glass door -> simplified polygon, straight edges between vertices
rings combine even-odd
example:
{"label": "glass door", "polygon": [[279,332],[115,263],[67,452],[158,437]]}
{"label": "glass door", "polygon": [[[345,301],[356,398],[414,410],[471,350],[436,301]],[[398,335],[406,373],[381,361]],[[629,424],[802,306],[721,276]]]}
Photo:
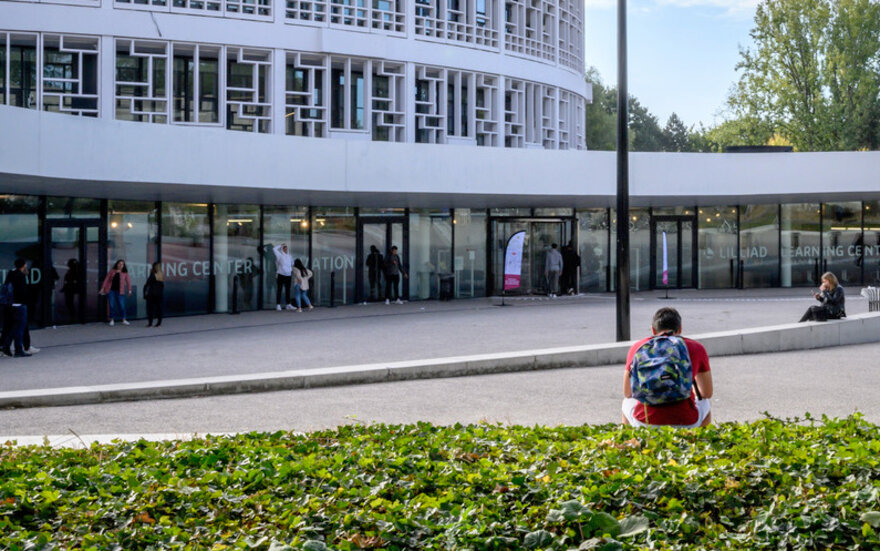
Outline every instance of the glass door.
{"label": "glass door", "polygon": [[505,294],[512,295],[547,294],[549,290],[549,284],[545,271],[547,255],[553,244],[557,244],[557,250],[562,251],[562,247],[568,242],[567,236],[571,231],[571,221],[556,219],[496,219],[492,225],[494,245],[492,252],[494,294],[502,294],[503,288],[506,246],[510,237],[521,231],[526,231],[523,247],[520,288],[508,290]]}
{"label": "glass door", "polygon": [[[396,254],[400,257],[404,272],[409,273],[408,259],[406,253],[408,249],[408,235],[404,218],[379,218],[371,217],[358,222],[358,254],[356,274],[357,281],[356,290],[356,302],[384,301],[386,292],[385,261],[391,254],[392,246],[397,248]],[[404,299],[408,298],[408,282],[401,276],[399,292]],[[371,255],[375,251],[381,258]]]}
{"label": "glass door", "polygon": [[529,293],[534,294],[549,294],[550,288],[545,268],[548,253],[552,249],[552,245],[556,243],[556,249],[561,253],[564,243],[564,226],[562,222],[541,222],[531,222],[530,252],[524,259],[530,266],[532,287]]}
{"label": "glass door", "polygon": [[48,289],[47,296],[47,307],[49,311],[49,325],[58,325],[99,321],[105,319],[100,311],[99,290],[106,260],[101,253],[99,221],[58,221],[50,220],[46,224],[49,238],[47,242],[48,252],[46,257],[51,268],[45,282]]}
{"label": "glass door", "polygon": [[[694,231],[695,225],[692,217],[667,216],[656,216],[652,218],[651,241],[651,272],[653,276],[651,280],[652,288],[656,289],[673,288],[690,288],[694,286],[694,269],[695,265]],[[664,258],[667,266],[664,272]],[[664,236],[666,245],[664,251]]]}

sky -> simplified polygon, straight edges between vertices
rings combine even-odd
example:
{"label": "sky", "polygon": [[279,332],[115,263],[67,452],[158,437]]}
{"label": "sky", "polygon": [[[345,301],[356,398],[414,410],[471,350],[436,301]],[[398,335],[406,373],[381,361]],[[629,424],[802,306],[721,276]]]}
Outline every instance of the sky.
{"label": "sky", "polygon": [[[738,78],[735,67],[740,58],[739,49],[751,45],[749,34],[759,0],[628,0],[628,92],[658,118],[661,128],[675,111],[688,127],[701,123],[709,128],[723,120],[723,110],[728,91]],[[605,85],[614,85],[617,81],[617,0],[586,0],[586,65],[597,68]]]}

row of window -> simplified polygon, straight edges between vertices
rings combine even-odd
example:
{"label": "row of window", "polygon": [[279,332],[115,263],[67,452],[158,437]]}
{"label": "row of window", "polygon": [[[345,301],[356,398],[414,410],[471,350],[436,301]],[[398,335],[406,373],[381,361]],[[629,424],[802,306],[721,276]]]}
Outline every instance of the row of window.
{"label": "row of window", "polygon": [[[499,51],[502,43],[505,51],[563,65],[581,72],[584,67],[583,2],[576,0],[502,0],[452,0],[415,0],[411,34],[420,39],[465,44]],[[337,26],[370,32],[379,32],[402,36],[408,33],[406,0],[284,0],[282,11],[287,22],[317,26]],[[274,16],[273,0],[114,0],[114,7],[272,21]],[[100,5],[100,0],[69,0],[70,3],[92,6]]]}
{"label": "row of window", "polygon": [[[255,48],[115,38],[115,119],[132,121],[225,127],[234,130],[271,133],[275,124],[282,124],[286,135],[329,137],[338,132],[367,134],[375,141],[431,143],[466,143],[489,146],[584,149],[584,97],[556,87],[496,75],[414,64],[411,76],[405,62],[292,52],[285,53],[284,98],[284,121],[272,121],[273,51]],[[99,37],[0,32],[0,104],[95,117],[99,116]]]}

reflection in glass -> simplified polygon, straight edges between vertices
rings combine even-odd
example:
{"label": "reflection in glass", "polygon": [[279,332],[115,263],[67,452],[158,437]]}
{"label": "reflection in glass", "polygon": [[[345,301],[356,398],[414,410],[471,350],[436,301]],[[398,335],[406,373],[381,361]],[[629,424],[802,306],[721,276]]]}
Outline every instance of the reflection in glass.
{"label": "reflection in glass", "polygon": [[415,210],[410,212],[409,252],[410,258],[409,265],[410,273],[409,282],[410,288],[409,295],[411,299],[439,298],[439,276],[452,271],[452,218],[448,210]]}
{"label": "reflection in glass", "polygon": [[880,201],[872,201],[870,202],[865,202],[863,208],[864,239],[863,256],[864,284],[874,286],[880,285]]}
{"label": "reflection in glass", "polygon": [[134,294],[127,305],[127,314],[130,319],[142,317],[147,312],[142,290],[147,279],[153,262],[157,260],[158,213],[155,202],[143,201],[124,201],[110,200],[108,206],[107,249],[108,261],[111,265],[118,259],[124,259],[130,274]]}
{"label": "reflection in glass", "polygon": [[741,207],[740,224],[740,259],[742,263],[742,281],[744,288],[752,288],[775,287],[779,285],[779,207],[776,203],[767,205],[749,205]]}
{"label": "reflection in glass", "polygon": [[228,205],[216,204],[214,208],[214,257],[213,261],[214,271],[215,299],[214,312],[226,312],[231,310],[246,311],[255,310],[258,306],[258,286],[260,279],[259,259],[260,255],[260,210],[258,205]]}
{"label": "reflection in glass", "polygon": [[592,209],[578,210],[578,240],[579,254],[581,258],[580,285],[580,292],[602,292],[608,289],[608,249],[609,228],[608,221],[608,209]]}
{"label": "reflection in glass", "polygon": [[208,312],[209,281],[211,270],[209,254],[210,250],[210,238],[207,203],[178,203],[162,202],[162,261],[165,278],[164,298],[166,315],[189,314],[199,314]]}
{"label": "reflection in glass", "polygon": [[781,205],[782,216],[781,221],[781,287],[817,286],[820,273],[820,205],[816,203],[801,203],[799,204],[785,204]]}
{"label": "reflection in glass", "polygon": [[823,272],[830,271],[834,273],[842,285],[861,283],[862,252],[863,240],[861,229],[861,216],[862,206],[860,202],[844,202],[840,203],[824,203],[823,208],[823,249],[824,263]]}
{"label": "reflection in glass", "polygon": [[712,289],[731,288],[735,286],[737,281],[736,272],[738,268],[737,239],[737,206],[704,206],[697,209],[698,237],[698,287],[704,289]]}
{"label": "reflection in glass", "polygon": [[313,303],[326,306],[330,301],[330,282],[331,272],[335,273],[335,295],[334,299],[336,304],[346,304],[354,302],[355,272],[356,223],[353,207],[316,207],[312,209],[313,247],[313,256],[310,267],[315,274],[311,284],[313,288],[312,295]]}
{"label": "reflection in glass", "polygon": [[305,266],[309,266],[309,219],[307,207],[287,206],[266,206],[263,210],[263,237],[264,241],[262,254],[263,262],[263,307],[273,308],[277,305],[276,296],[277,289],[276,280],[277,273],[275,256],[273,249],[276,245],[287,244],[289,253],[294,260],[300,258]]}
{"label": "reflection in glass", "polygon": [[47,218],[101,218],[100,207],[101,201],[97,199],[65,197],[47,197]]}
{"label": "reflection in glass", "polygon": [[455,297],[461,297],[486,296],[486,267],[487,215],[485,210],[471,209],[454,209],[454,242],[455,246],[453,264],[455,275]]}
{"label": "reflection in glass", "polygon": [[[43,284],[43,269],[38,217],[39,197],[33,196],[0,194],[0,282],[4,281],[16,258],[25,258],[30,266],[29,283],[35,286]],[[41,321],[42,318],[38,302],[40,296],[39,287],[34,287],[31,295],[35,301],[28,310],[31,320]]]}

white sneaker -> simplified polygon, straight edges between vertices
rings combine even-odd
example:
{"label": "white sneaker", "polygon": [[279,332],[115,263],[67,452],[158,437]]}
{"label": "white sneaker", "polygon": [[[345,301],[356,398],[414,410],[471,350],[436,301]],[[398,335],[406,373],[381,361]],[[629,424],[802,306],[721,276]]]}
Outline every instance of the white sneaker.
{"label": "white sneaker", "polygon": [[295,310],[296,308],[289,304],[286,306],[286,310]]}
{"label": "white sneaker", "polygon": [[113,326],[115,325],[115,321],[111,319],[109,322],[109,326]]}
{"label": "white sneaker", "polygon": [[124,318],[122,321],[122,324],[127,326],[131,324],[126,320]]}
{"label": "white sneaker", "polygon": [[402,300],[398,298],[395,302],[397,304],[402,305],[403,303],[403,301]]}
{"label": "white sneaker", "polygon": [[34,354],[38,353],[42,349],[40,349],[36,347],[32,346],[26,350],[27,353]]}
{"label": "white sneaker", "polygon": [[385,302],[386,305],[389,305],[390,304],[390,300],[388,299],[386,299]]}

